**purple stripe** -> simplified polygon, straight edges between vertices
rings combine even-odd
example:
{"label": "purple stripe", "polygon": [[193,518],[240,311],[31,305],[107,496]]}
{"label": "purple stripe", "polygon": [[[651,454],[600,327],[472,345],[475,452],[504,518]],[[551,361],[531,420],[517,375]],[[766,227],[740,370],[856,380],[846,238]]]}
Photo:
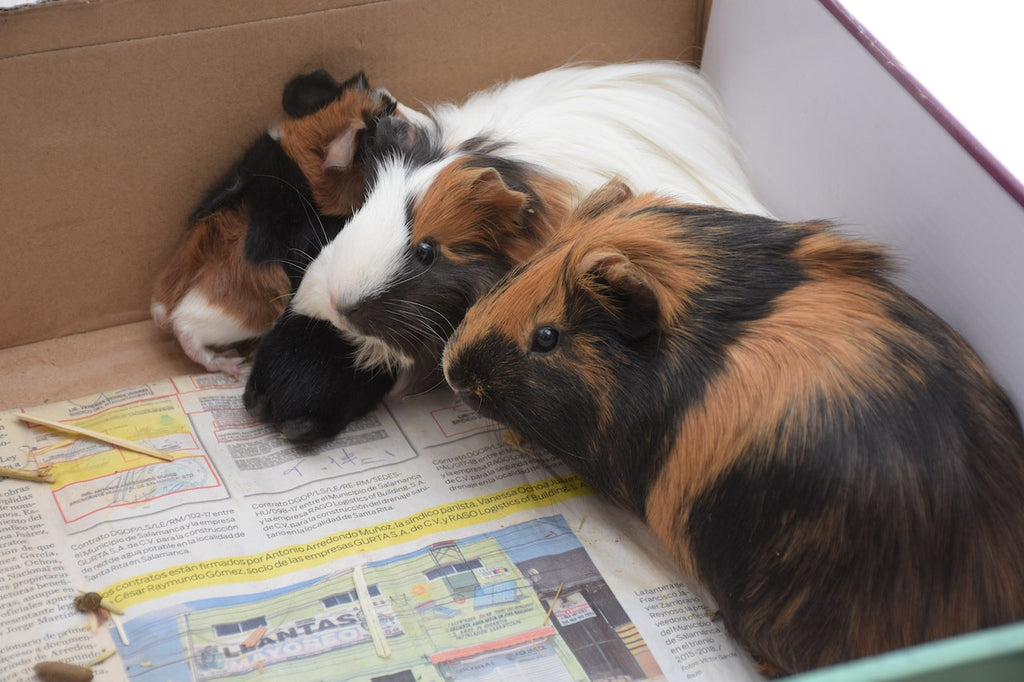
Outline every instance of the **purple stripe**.
{"label": "purple stripe", "polygon": [[903,66],[888,49],[884,46],[836,0],[819,0],[820,4],[830,12],[904,88],[953,137],[1018,204],[1024,207],[1024,185],[947,109],[911,74]]}

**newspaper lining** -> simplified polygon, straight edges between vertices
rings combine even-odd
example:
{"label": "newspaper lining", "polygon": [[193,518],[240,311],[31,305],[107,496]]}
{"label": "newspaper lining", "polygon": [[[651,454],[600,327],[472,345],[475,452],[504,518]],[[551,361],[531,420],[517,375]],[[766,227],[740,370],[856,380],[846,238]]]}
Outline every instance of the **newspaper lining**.
{"label": "newspaper lining", "polygon": [[[444,389],[414,398],[390,401],[356,422],[329,443],[301,450],[246,414],[241,401],[242,385],[220,375],[194,375],[34,408],[27,411],[176,452],[176,460],[167,462],[22,423],[7,413],[0,416],[0,466],[31,468],[48,465],[56,480],[51,484],[0,479],[0,560],[4,587],[0,601],[0,682],[33,679],[32,666],[46,659],[82,664],[108,648],[119,653],[93,669],[97,680],[347,679],[358,680],[759,680],[748,657],[730,640],[641,521],[596,496],[576,474],[554,459],[520,453],[504,444],[502,427],[475,414]],[[99,592],[122,609],[126,644],[109,621],[92,633],[71,603],[80,586]]]}

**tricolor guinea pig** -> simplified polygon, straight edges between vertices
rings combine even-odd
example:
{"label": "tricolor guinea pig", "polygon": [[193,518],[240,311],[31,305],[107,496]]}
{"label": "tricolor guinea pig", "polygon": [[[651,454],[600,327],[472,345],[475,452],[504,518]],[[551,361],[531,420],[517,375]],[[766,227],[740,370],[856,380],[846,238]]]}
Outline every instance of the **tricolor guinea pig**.
{"label": "tricolor guinea pig", "polygon": [[[221,371],[237,377],[241,359],[232,345],[263,335],[283,312],[308,263],[339,230],[361,200],[363,191],[363,168],[358,150],[359,134],[368,119],[395,113],[397,104],[384,90],[372,90],[362,73],[340,84],[322,70],[294,78],[285,89],[283,104],[287,113],[300,116],[283,122],[258,138],[229,170],[209,190],[189,219],[189,229],[182,244],[156,280],[151,308],[156,324],[173,332],[189,357],[210,371]],[[314,172],[304,163],[311,137],[318,146],[325,139],[334,153]]]}
{"label": "tricolor guinea pig", "polygon": [[429,110],[429,121],[408,123],[383,118],[366,139],[368,197],[346,227],[312,262],[293,300],[295,311],[332,322],[358,347],[357,364],[364,368],[385,367],[400,377],[395,391],[417,392],[441,384],[440,357],[444,344],[470,304],[512,267],[540,246],[580,196],[618,175],[640,189],[669,191],[683,200],[766,213],[751,190],[712,90],[694,69],[676,62],[639,63],[564,67],[500,85],[472,96],[461,105],[445,104]]}
{"label": "tricolor guinea pig", "polygon": [[771,675],[789,674],[1024,618],[1024,438],[1014,406],[967,343],[933,313],[888,280],[886,255],[874,245],[842,236],[824,222],[785,224],[763,217],[638,195],[614,184],[591,196],[548,244],[473,305],[446,347],[443,363],[446,379],[468,404],[508,426],[529,447],[547,449],[575,468],[599,491],[641,515],[687,571],[708,589],[729,631]]}

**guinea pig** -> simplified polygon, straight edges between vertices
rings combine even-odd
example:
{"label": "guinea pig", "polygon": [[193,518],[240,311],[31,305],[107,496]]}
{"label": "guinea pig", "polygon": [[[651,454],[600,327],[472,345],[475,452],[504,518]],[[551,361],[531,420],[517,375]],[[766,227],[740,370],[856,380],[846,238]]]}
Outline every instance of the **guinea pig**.
{"label": "guinea pig", "polygon": [[[362,73],[340,84],[322,70],[294,78],[285,89],[282,102],[286,111],[303,117],[287,120],[259,137],[230,169],[208,191],[190,218],[185,240],[156,280],[150,313],[160,327],[173,331],[187,355],[210,371],[222,371],[237,378],[241,359],[232,345],[263,335],[282,313],[308,262],[336,235],[363,195],[363,170],[358,151],[359,132],[370,118],[395,114],[397,104],[384,90],[372,90]],[[309,179],[295,159],[302,157],[310,136],[319,141],[327,131],[343,142],[335,144],[329,167]]]}
{"label": "guinea pig", "polygon": [[359,348],[356,363],[364,369],[385,368],[399,376],[395,392],[419,392],[441,384],[440,355],[445,342],[470,304],[503,274],[539,246],[579,196],[618,175],[640,188],[670,192],[684,200],[768,213],[753,195],[712,90],[695,70],[675,61],[563,67],[477,93],[460,106],[446,104],[429,110],[429,122],[411,124],[382,118],[366,139],[368,197],[346,227],[310,265],[292,302],[295,311],[332,322]]}
{"label": "guinea pig", "polygon": [[647,195],[635,197],[620,183],[593,194],[546,246],[474,304],[446,347],[442,364],[450,386],[481,413],[504,423],[530,448],[542,448],[562,458],[598,490],[641,516],[687,572],[707,588],[730,632],[771,675],[789,674],[1024,618],[1024,437],[1013,405],[975,353],[953,329],[888,279],[889,257],[875,245],[842,236],[826,222],[790,223]]}

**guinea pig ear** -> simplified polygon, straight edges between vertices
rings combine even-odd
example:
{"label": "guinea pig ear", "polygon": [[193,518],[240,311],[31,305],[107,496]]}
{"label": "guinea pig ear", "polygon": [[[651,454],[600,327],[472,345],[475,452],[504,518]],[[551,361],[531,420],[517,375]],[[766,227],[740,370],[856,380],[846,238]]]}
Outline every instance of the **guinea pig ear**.
{"label": "guinea pig ear", "polygon": [[496,169],[488,167],[474,169],[475,175],[471,182],[471,199],[479,204],[483,209],[485,214],[499,226],[509,226],[510,222],[518,226],[520,217],[527,204],[528,198],[526,194],[513,190],[509,187]]}
{"label": "guinea pig ear", "polygon": [[615,178],[592,192],[579,204],[574,213],[577,219],[593,219],[614,207],[632,198],[634,193],[622,179]]}
{"label": "guinea pig ear", "polygon": [[578,265],[577,273],[586,277],[595,284],[601,304],[613,315],[619,324],[619,331],[629,340],[637,341],[646,337],[657,329],[659,318],[659,305],[657,297],[643,273],[623,253],[613,250],[589,252]]}
{"label": "guinea pig ear", "polygon": [[297,76],[287,83],[282,94],[282,107],[289,116],[299,118],[314,113],[335,99],[345,89],[345,84],[339,84],[329,73],[322,69]]}
{"label": "guinea pig ear", "polygon": [[358,146],[359,133],[367,127],[364,122],[360,121],[353,124],[327,144],[324,150],[323,170],[333,169],[344,170],[351,166],[355,158]]}

